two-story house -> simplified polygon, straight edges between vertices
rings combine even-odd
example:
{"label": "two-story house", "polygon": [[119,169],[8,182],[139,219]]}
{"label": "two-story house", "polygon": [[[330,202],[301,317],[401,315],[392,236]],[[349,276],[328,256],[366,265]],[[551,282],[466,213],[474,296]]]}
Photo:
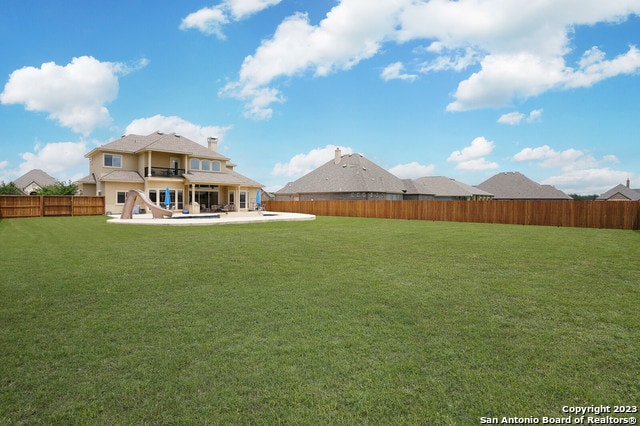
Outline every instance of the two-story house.
{"label": "two-story house", "polygon": [[80,191],[85,195],[104,195],[106,212],[121,213],[127,192],[132,189],[143,190],[152,202],[164,207],[166,203],[166,195],[170,196],[170,208],[174,210],[188,209],[193,213],[215,210],[223,205],[233,211],[245,211],[255,209],[256,195],[263,185],[234,171],[234,164],[226,157],[217,152],[217,138],[208,138],[208,148],[180,135],[156,132],[146,136],[140,135],[125,135],[119,139],[96,148],[84,156],[90,160],[90,174],[77,182]]}

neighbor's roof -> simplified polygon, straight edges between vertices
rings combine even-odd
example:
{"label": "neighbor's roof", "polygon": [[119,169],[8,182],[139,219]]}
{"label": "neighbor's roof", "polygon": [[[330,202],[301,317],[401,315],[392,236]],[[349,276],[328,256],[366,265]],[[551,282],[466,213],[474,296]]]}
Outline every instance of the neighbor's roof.
{"label": "neighbor's roof", "polygon": [[341,155],[338,163],[333,159],[295,181],[289,183],[275,193],[278,194],[323,193],[358,192],[396,193],[403,194],[404,184],[399,178],[370,161],[360,154]]}
{"label": "neighbor's roof", "polygon": [[87,158],[91,157],[98,152],[114,152],[127,154],[136,154],[148,151],[157,151],[181,154],[187,154],[191,156],[226,161],[230,159],[214,151],[183,136],[173,133],[167,134],[156,132],[146,136],[132,134],[123,136],[119,139],[96,148],[84,156]]}
{"label": "neighbor's roof", "polygon": [[405,181],[407,190],[407,194],[413,194],[432,195],[435,197],[471,197],[475,196],[492,197],[492,194],[481,189],[474,187],[444,176],[430,176],[412,180],[406,179]]}
{"label": "neighbor's roof", "polygon": [[13,182],[21,191],[33,183],[34,183],[41,187],[52,185],[56,184],[58,181],[52,177],[42,170],[38,169],[33,169],[13,181]]}
{"label": "neighbor's roof", "polygon": [[484,191],[494,194],[494,199],[544,199],[571,200],[572,198],[563,192],[550,185],[541,185],[535,182],[518,172],[503,172],[497,174],[478,185],[475,186]]}
{"label": "neighbor's roof", "polygon": [[607,200],[613,197],[617,194],[619,194],[624,197],[632,201],[636,201],[640,200],[640,190],[636,189],[632,189],[624,185],[620,184],[613,188],[596,198],[598,200]]}

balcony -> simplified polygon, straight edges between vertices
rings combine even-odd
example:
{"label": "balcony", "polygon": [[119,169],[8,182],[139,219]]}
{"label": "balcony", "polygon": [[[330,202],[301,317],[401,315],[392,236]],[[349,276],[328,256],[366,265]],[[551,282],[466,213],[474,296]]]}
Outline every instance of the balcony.
{"label": "balcony", "polygon": [[[186,170],[185,169],[177,168],[152,167],[151,167],[151,177],[163,177],[178,178],[182,178]],[[144,173],[145,177],[149,177],[149,168],[145,166]]]}

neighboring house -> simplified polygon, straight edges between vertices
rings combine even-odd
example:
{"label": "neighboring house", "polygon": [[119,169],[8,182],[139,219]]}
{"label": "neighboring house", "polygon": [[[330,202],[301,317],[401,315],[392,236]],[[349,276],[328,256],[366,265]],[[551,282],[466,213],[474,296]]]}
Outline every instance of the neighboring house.
{"label": "neighboring house", "polygon": [[40,169],[33,169],[13,181],[16,187],[20,189],[25,195],[31,195],[35,193],[41,188],[46,186],[55,185],[58,181]]}
{"label": "neighboring house", "polygon": [[550,185],[542,185],[537,183],[518,172],[503,172],[497,174],[478,185],[475,187],[494,195],[494,200],[530,200],[535,199],[558,200],[573,200],[570,196]]}
{"label": "neighboring house", "polygon": [[342,155],[340,149],[336,149],[334,158],[328,162],[275,192],[276,201],[342,200],[364,200],[375,199],[402,200],[405,188],[402,180],[359,154],[350,154]]}
{"label": "neighboring house", "polygon": [[406,191],[404,198],[406,200],[485,200],[493,198],[493,194],[444,176],[431,176],[414,179],[404,179]]}
{"label": "neighboring house", "polygon": [[208,148],[180,135],[156,132],[149,135],[125,135],[119,139],[94,149],[84,156],[90,160],[89,175],[76,182],[83,195],[105,195],[106,212],[121,213],[127,192],[132,189],[143,190],[154,204],[165,206],[166,189],[168,188],[172,209],[177,210],[187,209],[194,213],[214,210],[224,205],[235,211],[245,211],[255,209],[257,191],[262,189],[261,184],[234,171],[234,165],[228,158],[217,152],[217,138],[208,138]]}
{"label": "neighboring house", "polygon": [[626,186],[621,184],[618,185],[606,192],[597,197],[596,200],[615,201],[640,201],[640,189],[630,189],[630,182],[627,178]]}

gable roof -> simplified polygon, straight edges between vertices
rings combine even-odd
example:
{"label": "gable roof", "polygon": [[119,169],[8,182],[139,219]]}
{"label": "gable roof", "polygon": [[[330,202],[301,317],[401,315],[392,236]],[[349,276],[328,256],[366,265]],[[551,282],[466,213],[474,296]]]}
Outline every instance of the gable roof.
{"label": "gable roof", "polygon": [[137,154],[148,151],[156,151],[180,154],[187,154],[191,156],[210,159],[215,159],[225,161],[230,159],[214,151],[183,136],[174,133],[166,134],[160,132],[156,132],[146,136],[131,134],[122,136],[121,138],[96,148],[84,156],[88,159],[98,152],[113,152],[127,154]]}
{"label": "gable roof", "polygon": [[492,197],[492,194],[481,189],[474,187],[444,176],[429,176],[412,180],[408,179],[404,180],[408,194],[432,195],[435,197],[472,197],[477,196],[488,197]]}
{"label": "gable roof", "polygon": [[21,176],[14,180],[13,183],[22,191],[29,186],[34,183],[40,187],[42,187],[56,184],[58,181],[52,177],[42,170],[38,169],[33,169]]}
{"label": "gable roof", "polygon": [[542,185],[537,183],[518,172],[503,172],[497,174],[478,185],[476,187],[484,191],[494,194],[494,199],[542,199],[571,200],[572,198],[563,192],[550,185]]}
{"label": "gable roof", "polygon": [[[636,201],[640,200],[640,190],[636,189],[632,189],[622,184],[619,184],[613,188],[597,197],[596,200],[606,200],[610,199],[619,194],[624,198],[632,201]],[[621,199],[619,196],[617,199]]]}
{"label": "gable roof", "polygon": [[359,192],[394,193],[403,194],[404,184],[401,179],[367,159],[361,154],[346,154],[341,156],[338,151],[335,158],[293,182],[289,182],[275,194],[326,193]]}

